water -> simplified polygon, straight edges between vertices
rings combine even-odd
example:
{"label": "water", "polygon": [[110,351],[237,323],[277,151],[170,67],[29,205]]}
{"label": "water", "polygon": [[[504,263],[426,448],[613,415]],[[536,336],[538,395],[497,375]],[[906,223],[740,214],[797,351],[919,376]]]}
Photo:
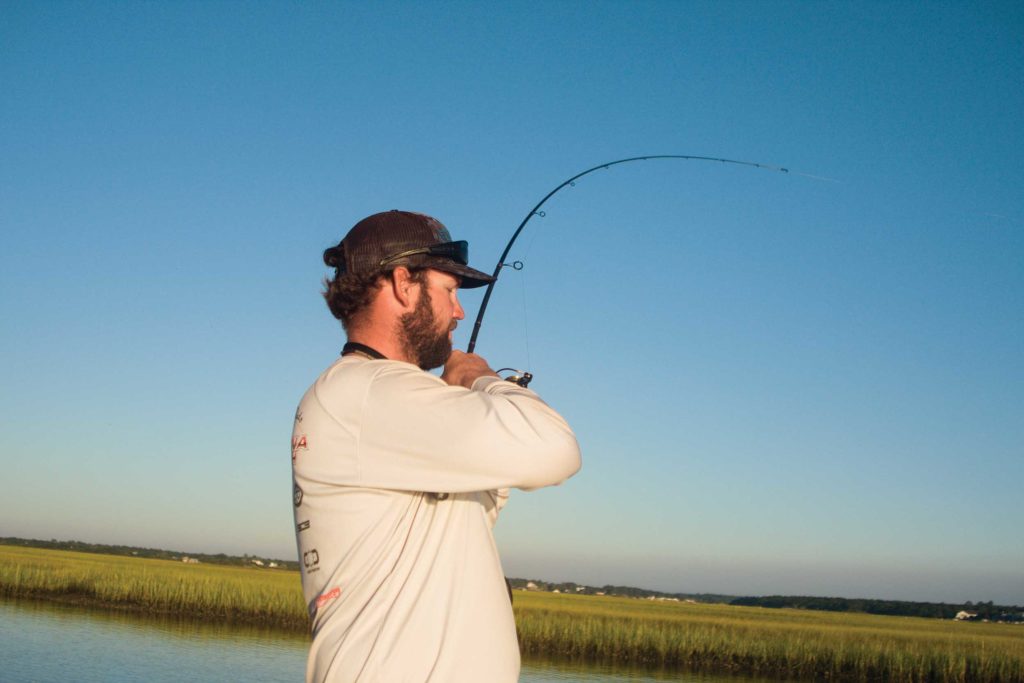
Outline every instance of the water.
{"label": "water", "polygon": [[[308,641],[305,637],[261,627],[203,623],[192,620],[103,611],[32,601],[0,601],[0,680],[4,683],[52,683],[74,681],[81,683],[177,683],[181,681],[270,683],[303,681]],[[738,680],[755,683],[754,679],[739,679],[605,667],[579,663],[525,660],[519,683],[646,683],[666,681],[725,683]]]}
{"label": "water", "polygon": [[307,639],[266,629],[228,626],[170,619],[152,619],[116,612],[97,611],[37,602],[0,602],[0,679],[5,683],[43,683],[71,681],[99,683],[206,681],[213,683],[303,681]]}

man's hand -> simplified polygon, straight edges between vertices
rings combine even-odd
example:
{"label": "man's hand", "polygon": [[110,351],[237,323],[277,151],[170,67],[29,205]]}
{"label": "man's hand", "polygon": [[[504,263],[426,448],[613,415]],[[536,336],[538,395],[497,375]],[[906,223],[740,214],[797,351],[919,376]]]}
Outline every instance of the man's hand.
{"label": "man's hand", "polygon": [[474,354],[470,354],[457,350],[453,350],[445,365],[441,378],[450,385],[471,388],[474,381],[480,377],[489,376],[498,376],[481,356]]}

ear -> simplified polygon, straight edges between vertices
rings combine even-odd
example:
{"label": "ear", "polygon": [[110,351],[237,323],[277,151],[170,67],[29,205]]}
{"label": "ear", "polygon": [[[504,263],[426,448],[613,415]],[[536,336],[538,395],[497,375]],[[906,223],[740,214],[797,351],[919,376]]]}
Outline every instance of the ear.
{"label": "ear", "polygon": [[392,294],[395,299],[403,308],[411,310],[415,305],[417,298],[413,296],[413,290],[419,287],[419,283],[413,281],[409,270],[403,266],[399,266],[392,271],[392,275],[390,279],[390,285]]}

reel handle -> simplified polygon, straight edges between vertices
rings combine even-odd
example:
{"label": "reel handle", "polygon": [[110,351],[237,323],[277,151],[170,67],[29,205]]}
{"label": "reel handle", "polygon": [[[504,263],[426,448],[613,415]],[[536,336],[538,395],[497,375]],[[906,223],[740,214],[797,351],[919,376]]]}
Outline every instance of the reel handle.
{"label": "reel handle", "polygon": [[497,371],[499,373],[507,370],[514,373],[502,379],[506,381],[512,382],[522,387],[527,388],[533,377],[532,373],[511,368],[503,368]]}

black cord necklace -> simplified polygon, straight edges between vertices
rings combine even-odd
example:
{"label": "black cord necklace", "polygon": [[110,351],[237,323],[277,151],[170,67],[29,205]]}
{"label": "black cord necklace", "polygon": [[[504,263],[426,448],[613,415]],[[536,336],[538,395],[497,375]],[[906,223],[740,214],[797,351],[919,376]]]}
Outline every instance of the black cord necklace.
{"label": "black cord necklace", "polygon": [[370,359],[387,360],[387,357],[372,347],[356,342],[347,342],[343,347],[341,355],[356,354],[360,354],[366,356]]}

